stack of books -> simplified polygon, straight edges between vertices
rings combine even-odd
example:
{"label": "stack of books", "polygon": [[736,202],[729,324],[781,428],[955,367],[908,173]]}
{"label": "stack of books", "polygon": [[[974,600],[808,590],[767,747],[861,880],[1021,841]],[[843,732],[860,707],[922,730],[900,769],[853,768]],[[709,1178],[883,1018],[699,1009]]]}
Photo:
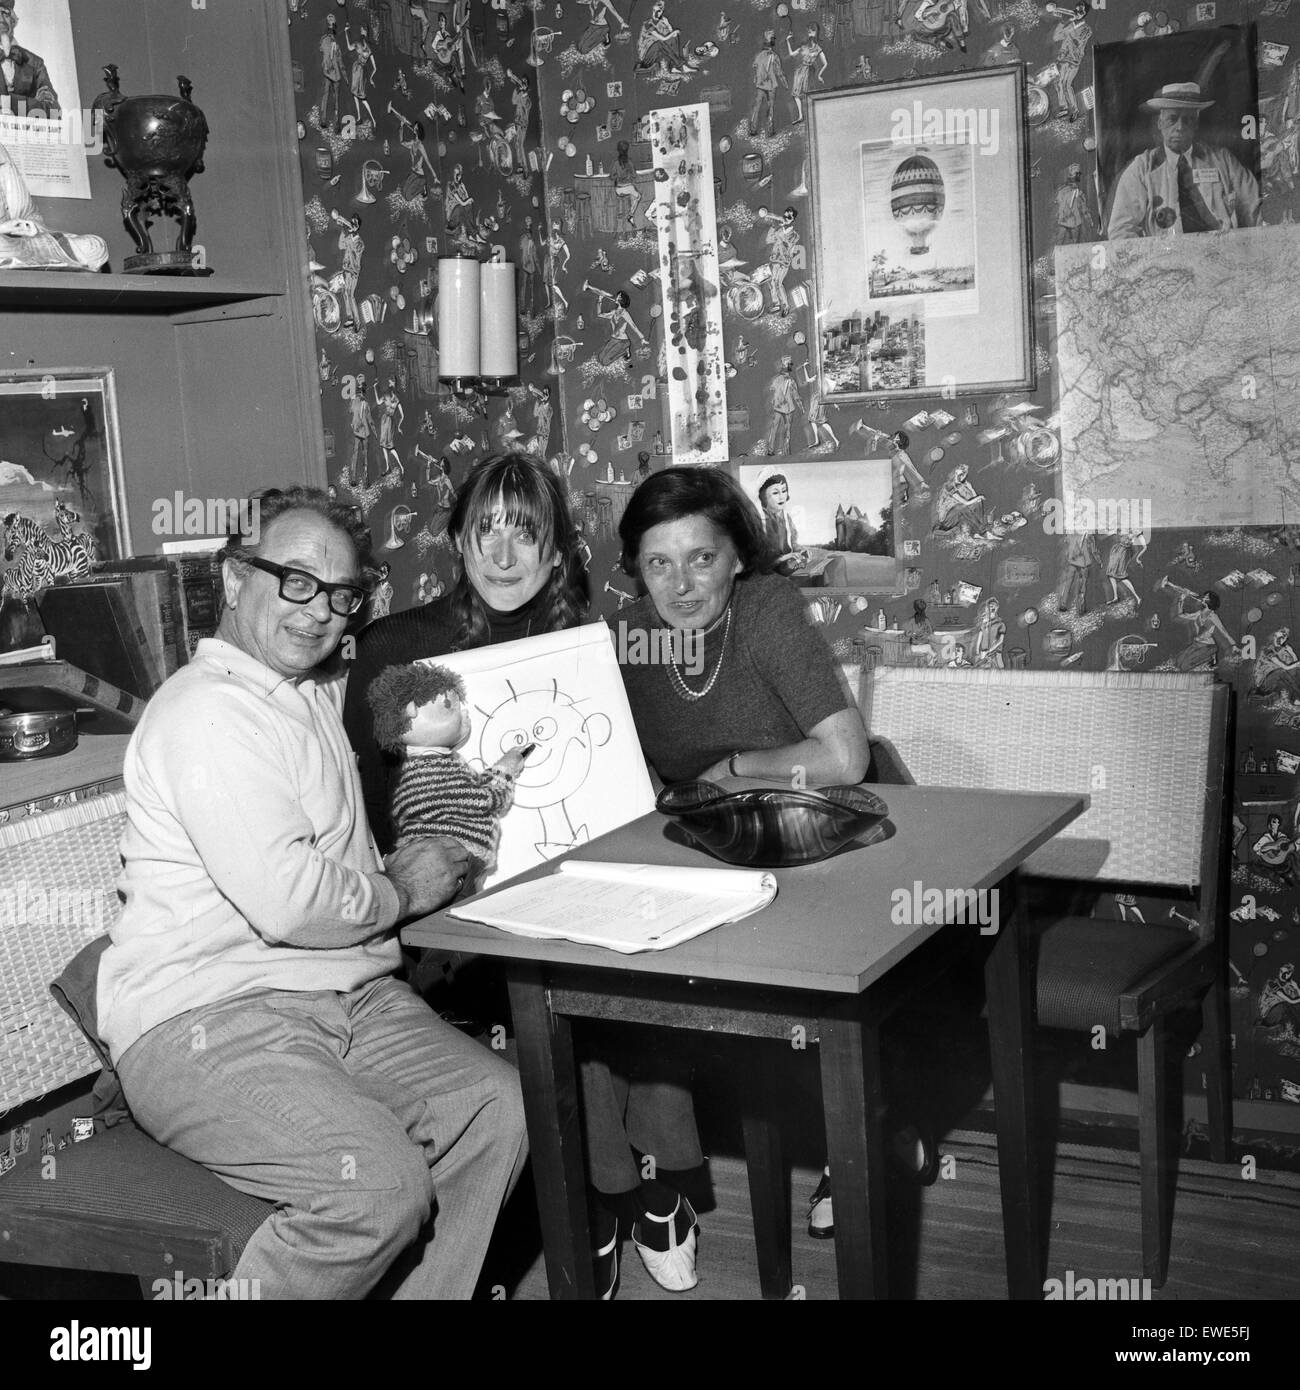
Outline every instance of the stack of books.
{"label": "stack of books", "polygon": [[88,575],[56,583],[36,601],[45,631],[55,639],[58,657],[143,700],[190,658],[199,639],[215,635],[220,609],[220,565],[215,552],[198,552],[99,562]]}

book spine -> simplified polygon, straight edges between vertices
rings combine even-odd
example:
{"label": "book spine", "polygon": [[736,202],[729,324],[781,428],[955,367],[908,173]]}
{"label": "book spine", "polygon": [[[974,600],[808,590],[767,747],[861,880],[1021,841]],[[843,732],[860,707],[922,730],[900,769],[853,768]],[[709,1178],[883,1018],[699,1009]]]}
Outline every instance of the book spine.
{"label": "book spine", "polygon": [[162,646],[160,668],[164,679],[185,663],[187,655],[182,631],[181,592],[176,566],[167,556],[153,555],[101,562],[93,576],[133,576],[147,575],[155,586],[155,597],[161,622]]}
{"label": "book spine", "polygon": [[[48,691],[45,703],[37,707],[61,708],[90,706],[95,709],[86,732],[129,732],[140,720],[147,704],[144,700],[108,681],[93,675],[65,660],[38,662],[28,666],[0,667],[0,705],[8,703],[6,696],[10,690],[21,690],[28,695],[34,691]],[[4,784],[9,778],[0,775],[0,784]],[[3,789],[0,789],[0,805],[3,805]]]}
{"label": "book spine", "polygon": [[179,665],[187,664],[191,650],[189,639],[190,623],[183,579],[179,561],[168,558],[168,567],[173,603],[176,645],[176,657]]}
{"label": "book spine", "polygon": [[86,578],[93,581],[121,581],[129,587],[138,618],[148,640],[149,653],[158,684],[176,669],[174,657],[169,649],[166,627],[170,608],[170,586],[167,572],[156,569],[120,569],[113,566],[108,566]]}
{"label": "book spine", "polygon": [[186,660],[193,655],[198,641],[215,635],[219,612],[220,566],[213,557],[192,557],[184,556],[171,561],[177,576],[184,633]]}
{"label": "book spine", "polygon": [[162,656],[162,677],[164,681],[177,670],[182,662],[178,649],[178,639],[176,615],[176,598],[172,573],[169,569],[156,571],[158,581],[156,594],[161,630]]}
{"label": "book spine", "polygon": [[56,685],[79,697],[84,697],[92,705],[119,713],[136,723],[144,713],[146,701],[67,662],[57,661],[40,670],[41,683]]}
{"label": "book spine", "polygon": [[160,672],[153,666],[148,639],[143,625],[136,614],[130,596],[130,591],[120,588],[112,592],[111,604],[131,670],[139,692],[146,697],[161,684]]}
{"label": "book spine", "polygon": [[167,574],[151,569],[135,576],[141,581],[137,590],[138,603],[150,643],[150,651],[160,685],[176,668],[168,640],[167,627],[170,605],[170,588]]}

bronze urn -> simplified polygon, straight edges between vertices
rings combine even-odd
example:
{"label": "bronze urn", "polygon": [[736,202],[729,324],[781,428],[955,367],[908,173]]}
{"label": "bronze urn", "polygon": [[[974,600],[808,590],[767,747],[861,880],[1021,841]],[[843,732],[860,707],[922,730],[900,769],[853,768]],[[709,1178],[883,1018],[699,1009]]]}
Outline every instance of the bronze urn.
{"label": "bronze urn", "polygon": [[[203,113],[190,99],[192,85],[186,77],[178,77],[179,95],[122,96],[115,65],[104,67],[107,88],[93,105],[104,112],[105,162],[120,170],[127,183],[122,195],[122,219],[138,250],[122,263],[127,274],[211,275],[200,249],[196,254],[193,244],[197,223],[188,180],[203,169],[202,157],[209,129]],[[179,232],[171,251],[155,251],[149,230],[155,219],[166,216],[179,221]]]}

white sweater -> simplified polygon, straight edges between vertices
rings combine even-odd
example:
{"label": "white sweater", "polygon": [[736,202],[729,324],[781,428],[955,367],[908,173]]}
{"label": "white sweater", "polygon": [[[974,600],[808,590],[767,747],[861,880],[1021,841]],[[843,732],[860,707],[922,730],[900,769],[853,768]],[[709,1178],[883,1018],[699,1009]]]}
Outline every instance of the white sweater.
{"label": "white sweater", "polygon": [[258,990],[351,991],[398,968],[401,948],[393,931],[400,904],[368,831],[354,758],[341,722],[343,679],[281,678],[261,662],[221,639],[201,640],[193,659],[155,693],[127,749],[124,771],[129,823],[122,837],[124,909],[99,966],[97,998],[99,1029],[115,1061],[147,1030],[186,1011]]}

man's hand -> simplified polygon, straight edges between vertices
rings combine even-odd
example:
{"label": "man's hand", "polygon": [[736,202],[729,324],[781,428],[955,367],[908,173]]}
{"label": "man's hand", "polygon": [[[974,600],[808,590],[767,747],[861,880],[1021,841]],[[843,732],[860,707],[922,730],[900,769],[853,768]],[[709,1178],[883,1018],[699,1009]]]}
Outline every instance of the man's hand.
{"label": "man's hand", "polygon": [[459,890],[469,869],[469,854],[461,843],[444,835],[408,842],[388,856],[385,862],[386,873],[398,891],[400,902],[399,919],[433,912],[450,901]]}

